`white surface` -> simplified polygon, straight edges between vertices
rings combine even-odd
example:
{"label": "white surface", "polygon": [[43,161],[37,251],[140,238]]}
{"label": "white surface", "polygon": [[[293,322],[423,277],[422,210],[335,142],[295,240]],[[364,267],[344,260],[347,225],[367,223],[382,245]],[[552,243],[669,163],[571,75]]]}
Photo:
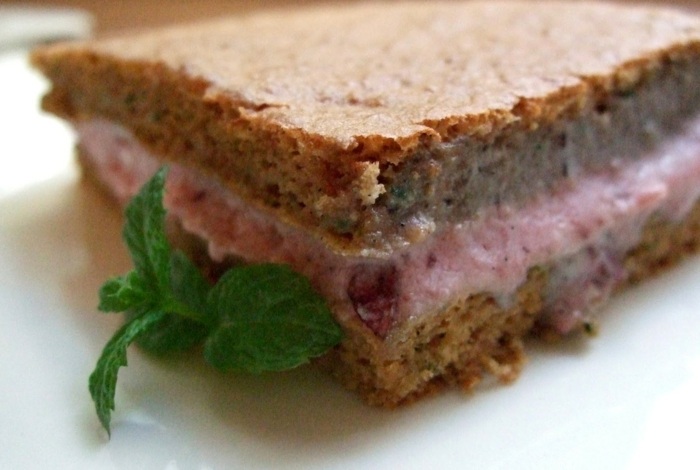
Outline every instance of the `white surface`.
{"label": "white surface", "polygon": [[18,47],[25,47],[34,44],[72,38],[82,38],[90,35],[93,27],[93,20],[90,14],[82,10],[69,8],[56,8],[13,5],[0,5],[0,51]]}
{"label": "white surface", "polygon": [[576,340],[553,346],[530,344],[531,360],[519,381],[509,387],[485,387],[469,397],[453,391],[394,412],[368,408],[325,376],[310,368],[259,377],[222,375],[206,367],[197,355],[158,361],[131,350],[129,367],[121,371],[111,440],[100,430],[87,390],[87,378],[104,343],[119,324],[119,317],[96,313],[96,290],[106,277],[126,271],[130,264],[121,243],[119,214],[92,189],[79,183],[71,159],[71,135],[62,124],[35,111],[42,82],[26,69],[21,54],[0,56],[0,124],[3,138],[0,165],[0,469],[66,468],[173,469],[283,468],[287,469],[398,468],[559,469],[700,468],[697,439],[700,434],[700,259],[694,258],[676,269],[617,298],[605,311],[599,337],[589,341]]}

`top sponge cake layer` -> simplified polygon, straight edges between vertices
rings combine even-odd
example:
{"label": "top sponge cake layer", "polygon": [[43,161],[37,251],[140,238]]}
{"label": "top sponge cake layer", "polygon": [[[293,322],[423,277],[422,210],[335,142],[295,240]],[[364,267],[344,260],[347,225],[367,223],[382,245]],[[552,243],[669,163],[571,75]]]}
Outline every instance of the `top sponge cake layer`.
{"label": "top sponge cake layer", "polygon": [[[59,45],[37,50],[32,60],[54,82],[44,107],[75,122],[104,119],[127,128],[146,149],[163,160],[183,164],[217,180],[243,200],[309,232],[340,252],[384,257],[395,248],[419,241],[446,224],[467,220],[492,201],[517,204],[568,175],[568,166],[592,168],[616,152],[640,154],[644,123],[652,119],[664,133],[675,127],[684,117],[697,112],[700,92],[694,82],[700,74],[700,19],[669,9],[582,2],[428,2],[355,3],[325,8],[274,11],[100,41]],[[599,116],[598,104],[609,110],[610,124]],[[472,171],[483,163],[490,172]]]}
{"label": "top sponge cake layer", "polygon": [[531,117],[513,109],[523,100],[539,100],[580,84],[587,77],[614,77],[624,66],[633,69],[675,45],[700,40],[700,24],[686,15],[651,9],[632,10],[614,5],[566,4],[551,3],[539,8],[530,2],[425,2],[404,4],[375,4],[291,12],[285,11],[168,30],[93,44],[88,49],[138,61],[160,61],[193,77],[202,78],[208,83],[207,99],[229,101],[246,114],[290,130],[297,129],[347,147],[357,145],[358,138],[379,136],[404,142],[420,134],[445,134],[452,124],[464,128],[466,133],[482,133],[487,122],[497,125]]}

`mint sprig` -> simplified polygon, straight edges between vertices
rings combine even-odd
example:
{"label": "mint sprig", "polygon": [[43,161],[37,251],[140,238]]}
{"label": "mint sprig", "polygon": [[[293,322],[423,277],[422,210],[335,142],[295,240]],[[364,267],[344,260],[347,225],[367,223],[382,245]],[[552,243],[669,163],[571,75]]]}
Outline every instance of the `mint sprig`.
{"label": "mint sprig", "polygon": [[105,346],[95,368],[89,379],[89,390],[94,402],[99,420],[109,434],[111,414],[115,407],[114,399],[118,372],[119,368],[127,365],[127,348],[137,337],[150,329],[167,315],[163,312],[155,310],[139,314],[120,328]]}
{"label": "mint sprig", "polygon": [[341,341],[342,333],[322,298],[314,291],[308,280],[283,265],[265,264],[235,267],[227,271],[213,287],[182,252],[174,251],[167,240],[165,229],[165,210],[162,204],[166,169],[161,169],[130,202],[125,212],[126,220],[123,236],[135,268],[125,275],[109,279],[100,290],[99,310],[106,312],[126,312],[127,320],[106,345],[89,380],[89,388],[99,420],[109,434],[119,368],[127,365],[126,348],[135,341],[149,351],[162,354],[187,349],[203,342],[205,359],[219,369],[258,373],[293,368],[321,355]]}

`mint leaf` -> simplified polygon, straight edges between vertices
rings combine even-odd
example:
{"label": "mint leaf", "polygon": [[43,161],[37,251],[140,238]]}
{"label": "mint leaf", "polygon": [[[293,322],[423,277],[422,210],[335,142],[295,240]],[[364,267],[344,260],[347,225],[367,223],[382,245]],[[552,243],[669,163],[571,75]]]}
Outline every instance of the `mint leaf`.
{"label": "mint leaf", "polygon": [[146,285],[154,292],[167,292],[169,280],[170,247],[165,235],[165,210],[161,202],[167,169],[163,168],[156,173],[141,189],[128,205],[125,212],[126,222],[123,232],[123,237],[131,255],[136,270],[141,276]]}
{"label": "mint leaf", "polygon": [[[209,328],[198,322],[180,316],[176,314],[166,314],[154,327],[145,332],[136,339],[136,344],[148,352],[160,356],[185,351],[197,345],[202,343],[209,333]],[[127,319],[135,317],[135,314],[127,314]]]}
{"label": "mint leaf", "polygon": [[100,302],[98,306],[99,310],[105,312],[123,312],[127,310],[139,308],[150,302],[148,287],[141,276],[135,271],[131,271],[127,275],[110,279],[101,288],[99,294]]}
{"label": "mint leaf", "polygon": [[[156,173],[130,202],[125,211],[126,222],[123,232],[123,238],[129,250],[135,269],[124,276],[112,278],[105,283],[100,290],[100,302],[97,309],[106,312],[120,312],[156,308],[166,312],[172,312],[197,321],[203,321],[203,303],[201,299],[206,298],[209,286],[193,265],[183,254],[173,253],[165,233],[165,210],[162,204],[162,200],[167,169],[163,168]],[[173,276],[176,283],[175,290],[171,284]]]}
{"label": "mint leaf", "polygon": [[327,306],[313,289],[308,280],[293,271],[287,266],[268,264],[239,267],[226,272],[209,294],[209,304],[215,311],[220,323],[214,329],[205,343],[205,359],[217,368],[258,373],[292,368],[307,362],[312,358],[321,355],[340,342],[342,333],[339,327],[333,320]]}
{"label": "mint leaf", "polygon": [[211,287],[210,283],[206,280],[200,271],[185,254],[180,251],[175,251],[170,258],[170,279],[171,295],[174,300],[186,306],[193,312],[199,312],[199,319],[205,323],[209,323],[211,319],[204,318],[201,314],[207,314],[209,310],[207,303],[208,294]]}
{"label": "mint leaf", "polygon": [[116,384],[119,368],[127,365],[126,349],[136,338],[153,328],[162,319],[165,314],[159,311],[151,311],[136,316],[117,331],[104,348],[95,368],[89,379],[89,390],[95,405],[96,411],[100,421],[109,434],[111,414],[115,407],[114,400],[116,389]]}

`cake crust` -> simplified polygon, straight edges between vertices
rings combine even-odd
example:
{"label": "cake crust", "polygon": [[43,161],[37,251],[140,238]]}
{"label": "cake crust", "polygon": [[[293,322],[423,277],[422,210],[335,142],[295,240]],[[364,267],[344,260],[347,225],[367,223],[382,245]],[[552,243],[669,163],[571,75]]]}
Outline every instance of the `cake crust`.
{"label": "cake crust", "polygon": [[[78,45],[59,46],[34,56],[40,65],[66,54],[75,54],[87,63],[99,57],[159,75],[158,67],[164,67],[196,85],[203,101],[232,109],[257,130],[288,133],[303,146],[349,151],[395,163],[423,139],[450,138],[456,134],[487,135],[516,123],[527,128],[560,117],[560,113],[597,93],[632,87],[663,60],[700,47],[700,24],[687,14],[650,7],[639,9],[610,4],[547,2],[545,6],[530,2],[439,2],[377,3],[264,14],[163,30],[139,36]],[[337,161],[352,157],[339,153]]]}

